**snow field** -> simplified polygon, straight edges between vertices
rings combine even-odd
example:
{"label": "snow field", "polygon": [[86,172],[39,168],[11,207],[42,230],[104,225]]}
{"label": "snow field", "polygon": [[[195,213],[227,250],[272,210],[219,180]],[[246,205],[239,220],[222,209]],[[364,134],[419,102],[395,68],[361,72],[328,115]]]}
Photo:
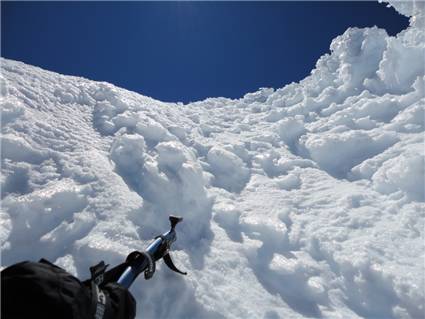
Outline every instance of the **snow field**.
{"label": "snow field", "polygon": [[408,3],[395,2],[394,6],[403,14],[412,15],[410,27],[392,38],[379,28],[351,28],[331,42],[331,52],[320,58],[309,77],[276,90],[265,88],[237,100],[214,98],[185,105],[161,102],[110,85],[57,74],[10,60],[1,59],[2,159],[0,232],[3,266],[26,259],[47,258],[82,278],[89,277],[88,268],[102,259],[112,265],[121,262],[130,251],[144,249],[153,237],[168,229],[168,214],[184,216],[173,251],[176,264],[190,273],[185,277],[176,276],[161,265],[150,282],[139,279],[131,289],[138,300],[138,318],[423,318],[425,301],[424,262],[424,110],[425,106],[423,57],[425,53],[424,11],[420,2]]}

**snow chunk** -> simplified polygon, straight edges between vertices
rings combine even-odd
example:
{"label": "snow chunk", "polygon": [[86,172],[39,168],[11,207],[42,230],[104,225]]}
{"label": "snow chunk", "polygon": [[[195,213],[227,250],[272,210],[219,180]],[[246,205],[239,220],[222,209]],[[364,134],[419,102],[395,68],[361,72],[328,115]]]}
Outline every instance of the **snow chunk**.
{"label": "snow chunk", "polygon": [[282,140],[291,148],[293,148],[295,144],[298,140],[301,135],[305,134],[306,130],[303,122],[301,117],[288,117],[278,122],[278,133]]}
{"label": "snow chunk", "polygon": [[373,134],[368,131],[347,131],[340,133],[328,132],[320,134],[308,134],[302,138],[300,143],[308,152],[312,159],[318,163],[320,167],[327,171],[330,175],[340,178],[345,177],[352,167],[375,155],[380,153],[398,141],[397,135],[389,132],[376,132]]}
{"label": "snow chunk", "polygon": [[117,129],[114,124],[112,120],[119,112],[118,108],[110,103],[111,102],[104,100],[106,101],[97,102],[94,109],[94,115],[93,117],[94,125],[101,133],[106,135],[115,133]]}
{"label": "snow chunk", "polygon": [[10,134],[6,134],[1,137],[1,141],[2,157],[10,159],[14,161],[18,161],[30,163],[40,163],[45,160],[48,159],[47,152],[42,151],[38,150],[35,146],[31,145],[25,138],[18,136]]}
{"label": "snow chunk", "polygon": [[419,28],[424,26],[425,14],[425,6],[423,1],[421,0],[402,1],[396,0],[387,0],[390,6],[392,6],[401,14],[411,18],[411,25]]}
{"label": "snow chunk", "polygon": [[425,125],[425,99],[423,99],[405,109],[396,116],[387,127],[396,131],[410,133],[423,132]]}
{"label": "snow chunk", "polygon": [[180,144],[174,141],[168,142],[163,142],[159,144],[155,147],[158,153],[158,163],[161,168],[166,168],[170,169],[174,171],[178,171],[184,162],[190,159],[194,159],[193,154],[190,154],[187,149]]}
{"label": "snow chunk", "polygon": [[402,93],[410,91],[413,84],[416,80],[418,76],[423,76],[425,70],[425,66],[423,62],[423,58],[425,54],[425,48],[420,44],[406,43],[400,38],[390,38],[386,41],[388,42],[388,47],[385,51],[382,59],[379,64],[379,70],[377,70],[378,79],[373,79],[365,81],[365,86],[372,90],[382,90],[381,85],[385,86],[385,91],[393,93]]}
{"label": "snow chunk", "polygon": [[56,236],[48,236],[47,234],[64,226],[70,224],[74,224],[74,216],[82,211],[88,204],[87,197],[84,188],[77,186],[71,179],[64,179],[60,181],[52,183],[45,188],[41,190],[22,196],[17,200],[12,196],[6,197],[3,202],[3,207],[9,214],[12,226],[10,234],[3,245],[2,254],[2,262],[9,264],[18,261],[19,256],[26,256],[27,259],[38,259],[42,250],[45,257],[54,260],[61,254],[61,246],[74,241],[69,239],[68,235],[74,238],[81,235],[81,230],[78,226],[74,231],[72,235],[66,232],[60,231]]}
{"label": "snow chunk", "polygon": [[290,190],[299,188],[301,185],[301,181],[298,175],[291,173],[281,178],[277,179],[276,184],[277,182],[278,187],[285,190],[290,191]]}
{"label": "snow chunk", "polygon": [[166,128],[163,127],[160,123],[149,117],[145,116],[141,116],[138,121],[136,125],[136,130],[139,134],[143,135],[145,139],[153,144],[172,139],[171,135]]}
{"label": "snow chunk", "polygon": [[246,103],[249,104],[257,102],[262,103],[266,102],[267,98],[274,92],[274,89],[272,88],[260,88],[260,90],[256,92],[252,93],[248,93],[244,96],[242,100]]}
{"label": "snow chunk", "polygon": [[1,113],[1,122],[2,126],[14,121],[25,113],[25,108],[23,105],[18,99],[11,97],[12,98],[7,98],[2,101],[0,105]]}
{"label": "snow chunk", "polygon": [[131,135],[125,134],[116,139],[113,144],[111,150],[111,158],[115,163],[117,168],[121,173],[127,175],[125,176],[132,177],[134,173],[137,175],[143,167],[144,163],[145,152],[146,146],[143,136],[136,134]]}
{"label": "snow chunk", "polygon": [[385,162],[372,177],[373,182],[376,189],[384,193],[391,193],[400,190],[404,191],[412,200],[425,201],[425,183],[424,179],[425,173],[425,155],[420,153],[412,152],[407,152],[391,159]]}
{"label": "snow chunk", "polygon": [[235,154],[220,147],[215,146],[210,149],[207,155],[207,160],[210,166],[210,171],[215,177],[214,186],[221,187],[231,192],[240,192],[244,188],[250,177],[250,172],[243,161]]}

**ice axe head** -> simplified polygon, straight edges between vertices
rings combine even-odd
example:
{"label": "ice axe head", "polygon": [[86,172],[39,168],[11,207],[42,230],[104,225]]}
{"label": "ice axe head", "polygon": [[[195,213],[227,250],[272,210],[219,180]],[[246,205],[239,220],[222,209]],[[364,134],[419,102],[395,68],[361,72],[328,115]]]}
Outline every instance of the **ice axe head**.
{"label": "ice axe head", "polygon": [[171,229],[174,229],[177,224],[183,220],[183,218],[181,217],[179,217],[171,215],[170,214],[169,219],[171,225]]}

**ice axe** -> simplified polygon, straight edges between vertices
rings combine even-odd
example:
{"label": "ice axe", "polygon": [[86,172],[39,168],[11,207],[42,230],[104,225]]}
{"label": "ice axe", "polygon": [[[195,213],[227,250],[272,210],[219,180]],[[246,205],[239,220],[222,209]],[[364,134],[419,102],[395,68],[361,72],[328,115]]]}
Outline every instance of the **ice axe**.
{"label": "ice axe", "polygon": [[188,274],[180,270],[174,265],[169,253],[172,243],[176,241],[176,233],[175,228],[177,224],[183,220],[183,217],[169,216],[169,220],[171,225],[171,229],[161,235],[155,237],[155,239],[147,248],[144,252],[140,252],[136,251],[129,254],[126,261],[128,265],[119,278],[117,282],[124,287],[129,288],[133,282],[141,272],[144,272],[145,279],[150,279],[153,275],[155,271],[155,265],[156,261],[162,258],[167,266],[173,271],[184,275]]}

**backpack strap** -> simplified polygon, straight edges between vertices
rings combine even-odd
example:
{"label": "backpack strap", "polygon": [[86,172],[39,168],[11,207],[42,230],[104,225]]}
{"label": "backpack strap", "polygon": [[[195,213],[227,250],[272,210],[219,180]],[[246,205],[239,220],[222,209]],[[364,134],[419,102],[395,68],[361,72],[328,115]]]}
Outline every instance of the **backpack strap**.
{"label": "backpack strap", "polygon": [[90,267],[91,279],[92,282],[93,280],[95,284],[99,286],[103,283],[104,279],[104,274],[106,270],[109,265],[105,264],[104,261],[101,261],[100,263],[94,266]]}
{"label": "backpack strap", "polygon": [[104,281],[104,274],[108,266],[102,260],[100,263],[94,266],[90,267],[91,277],[90,281],[92,294],[92,311],[94,319],[103,319],[105,313],[107,298],[105,294],[99,287]]}

